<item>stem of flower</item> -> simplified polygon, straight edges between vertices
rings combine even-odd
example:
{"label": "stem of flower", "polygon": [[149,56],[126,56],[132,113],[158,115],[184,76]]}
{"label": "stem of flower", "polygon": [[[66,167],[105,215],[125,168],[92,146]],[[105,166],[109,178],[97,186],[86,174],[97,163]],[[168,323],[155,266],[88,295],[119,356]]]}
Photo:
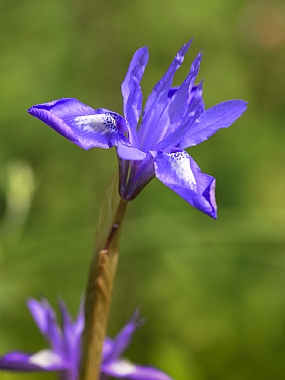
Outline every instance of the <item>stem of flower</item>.
{"label": "stem of flower", "polygon": [[85,327],[83,335],[81,368],[79,380],[99,380],[102,355],[102,349],[106,333],[113,290],[113,286],[119,255],[119,241],[122,224],[127,202],[121,199],[118,192],[118,171],[113,176],[109,184],[100,212],[96,238],[94,254],[91,264],[87,283],[85,299]]}

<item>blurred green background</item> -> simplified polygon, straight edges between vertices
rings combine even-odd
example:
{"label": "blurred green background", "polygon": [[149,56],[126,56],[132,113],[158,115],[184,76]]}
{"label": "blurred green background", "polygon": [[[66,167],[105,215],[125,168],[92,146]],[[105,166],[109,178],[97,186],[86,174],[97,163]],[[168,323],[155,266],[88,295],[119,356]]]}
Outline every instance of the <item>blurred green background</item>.
{"label": "blurred green background", "polygon": [[[285,6],[283,1],[171,0],[92,0],[6,1],[0,1],[1,24],[0,203],[1,226],[0,277],[0,352],[16,349],[35,351],[46,346],[25,305],[26,298],[46,296],[55,307],[58,294],[65,299],[73,315],[77,312],[92,251],[99,207],[109,180],[117,164],[115,150],[82,150],[27,114],[27,107],[62,97],[75,97],[94,108],[104,107],[121,113],[122,104],[120,86],[133,53],[140,47],[146,45],[150,46],[150,60],[142,84],[145,97],[164,73],[180,46],[194,36],[194,43],[175,79],[175,84],[179,84],[189,70],[189,65],[202,47],[204,56],[199,78],[204,78],[204,98],[207,108],[223,100],[238,98],[250,101],[248,111],[228,130],[220,131],[208,141],[188,151],[204,171],[216,177],[219,218],[215,221],[194,209],[158,181],[154,179],[128,207],[122,238],[121,254],[109,330],[109,335],[114,336],[138,305],[147,322],[137,334],[126,356],[136,363],[156,365],[177,380],[285,379],[285,149]],[[16,374],[0,372],[0,380],[33,379],[56,379],[56,374]]]}

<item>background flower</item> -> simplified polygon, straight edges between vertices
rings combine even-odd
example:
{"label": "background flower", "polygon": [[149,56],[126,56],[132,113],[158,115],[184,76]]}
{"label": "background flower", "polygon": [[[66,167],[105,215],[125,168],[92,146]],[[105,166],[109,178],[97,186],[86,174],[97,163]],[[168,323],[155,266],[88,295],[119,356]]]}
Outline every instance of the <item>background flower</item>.
{"label": "background flower", "polygon": [[[28,302],[28,306],[33,317],[39,329],[49,343],[51,349],[43,349],[34,354],[30,354],[18,351],[14,351],[0,357],[0,370],[23,371],[58,371],[59,379],[64,380],[76,380],[78,377],[80,362],[81,348],[81,338],[84,327],[84,318],[82,305],[75,321],[73,322],[63,301],[59,302],[62,324],[61,328],[57,322],[56,314],[46,299],[39,301],[31,299]],[[137,309],[130,320],[113,340],[107,337],[104,343],[102,358],[102,379],[106,379],[110,376],[123,379],[138,380],[172,380],[166,374],[152,367],[135,365],[123,358],[121,356],[131,342],[134,332],[143,324]]]}

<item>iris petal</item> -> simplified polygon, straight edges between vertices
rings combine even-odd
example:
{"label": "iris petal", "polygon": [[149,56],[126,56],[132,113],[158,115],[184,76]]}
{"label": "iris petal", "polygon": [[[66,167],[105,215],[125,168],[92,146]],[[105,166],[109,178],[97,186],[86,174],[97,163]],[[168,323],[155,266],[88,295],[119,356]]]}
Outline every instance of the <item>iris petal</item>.
{"label": "iris petal", "polygon": [[129,143],[123,134],[125,130],[125,119],[117,113],[102,109],[94,110],[90,107],[83,104],[76,99],[68,98],[34,106],[28,110],[29,113],[44,122],[66,138],[86,150],[96,147],[107,149],[112,147],[120,142],[128,145]]}
{"label": "iris petal", "polygon": [[156,177],[169,188],[174,191],[194,207],[214,218],[217,216],[217,209],[215,199],[215,179],[207,174],[202,173],[200,169],[196,163],[188,153],[184,151],[179,151],[173,153],[157,152],[154,158],[154,165]]}
{"label": "iris petal", "polygon": [[30,363],[29,360],[32,355],[30,354],[25,353],[16,351],[14,351],[0,357],[0,370],[24,371],[38,371],[42,369],[37,365]]}
{"label": "iris petal", "polygon": [[[62,339],[62,349],[65,356],[69,360],[70,366],[72,366],[75,372],[78,366],[78,362],[80,357],[81,347],[81,335],[84,327],[84,323],[85,322],[81,323],[77,321],[74,323],[69,313],[65,303],[60,299],[59,304],[61,317],[62,331],[64,339]],[[82,312],[78,314],[82,314]]]}
{"label": "iris petal", "polygon": [[[198,73],[202,57],[202,53],[199,53],[192,65],[189,73],[186,78],[178,89],[173,93],[172,97],[168,100],[162,113],[155,127],[150,139],[148,141],[148,146],[153,147],[163,139],[164,139],[168,136],[175,131],[180,124],[184,116],[187,112],[191,103],[192,103],[194,92],[193,94],[192,88],[193,88],[195,79]],[[169,90],[168,92],[168,99],[169,97]]]}
{"label": "iris petal", "polygon": [[154,368],[150,367],[136,365],[124,359],[119,359],[105,365],[103,364],[102,368],[103,372],[110,376],[118,378],[126,379],[131,380],[171,380],[171,378],[162,372]]}
{"label": "iris petal", "polygon": [[51,371],[60,370],[68,368],[68,364],[62,361],[61,357],[52,350],[42,350],[33,354],[29,354],[22,352],[17,351],[8,353],[0,358],[0,369],[10,370],[17,371]]}
{"label": "iris petal", "polygon": [[179,144],[179,148],[183,149],[189,147],[194,146],[206,140],[220,129],[229,127],[233,123],[245,112],[246,108],[247,102],[240,100],[229,100],[216,105],[202,113],[186,134],[183,139]]}
{"label": "iris petal", "polygon": [[143,325],[143,321],[140,317],[140,314],[138,310],[136,310],[128,322],[124,327],[117,335],[113,341],[112,348],[112,349],[108,356],[104,358],[104,363],[115,360],[117,358],[122,354],[123,354],[126,349],[129,345],[131,341],[136,330],[141,327],[142,323]]}
{"label": "iris petal", "polygon": [[136,130],[139,118],[141,113],[142,107],[142,93],[140,83],[146,66],[148,62],[149,56],[147,47],[144,47],[136,51],[129,66],[126,76],[122,84],[121,89],[123,98],[124,110],[124,114],[126,118],[127,124],[129,131],[129,139],[132,144],[136,147],[138,147],[138,139]]}
{"label": "iris petal", "polygon": [[159,143],[155,146],[155,150],[169,150],[170,148],[178,146],[179,142],[183,139],[185,135],[191,126],[200,115],[203,109],[202,88],[202,83],[195,87],[195,92],[191,91],[191,100],[189,104],[186,112],[184,116],[178,125],[173,131],[173,132],[169,134]]}
{"label": "iris petal", "polygon": [[42,333],[51,344],[55,352],[62,354],[62,337],[59,328],[58,328],[56,315],[54,311],[49,303],[46,299],[42,299],[42,302],[39,302],[33,299],[29,299],[27,304],[35,321],[39,328]]}
{"label": "iris petal", "polygon": [[181,65],[184,59],[184,57],[190,47],[191,41],[188,43],[183,45],[182,47],[176,55],[174,59],[166,73],[158,83],[156,84],[147,100],[143,116],[142,123],[138,132],[140,141],[140,148],[146,151],[150,149],[149,142],[157,122],[164,108],[167,103],[169,90],[170,90],[174,75],[177,70]]}
{"label": "iris petal", "polygon": [[104,362],[105,358],[108,358],[113,348],[113,340],[110,338],[106,336],[103,344],[103,349],[102,356]]}
{"label": "iris petal", "polygon": [[136,148],[131,147],[120,144],[118,144],[117,151],[118,156],[122,159],[125,160],[141,161],[142,160],[146,157],[146,153]]}

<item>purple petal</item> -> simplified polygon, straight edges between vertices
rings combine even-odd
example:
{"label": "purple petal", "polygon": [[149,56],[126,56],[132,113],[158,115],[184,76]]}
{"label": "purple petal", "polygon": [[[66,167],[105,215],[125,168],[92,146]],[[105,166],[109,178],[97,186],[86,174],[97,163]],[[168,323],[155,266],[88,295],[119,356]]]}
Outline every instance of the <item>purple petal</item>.
{"label": "purple petal", "polygon": [[179,88],[179,86],[174,86],[170,88],[168,92],[168,99],[171,99],[172,97],[176,92]]}
{"label": "purple petal", "polygon": [[74,324],[74,333],[80,337],[84,329],[85,322],[84,309],[84,299],[82,299],[80,305],[80,306],[76,320]]}
{"label": "purple petal", "polygon": [[213,218],[217,218],[217,208],[215,200],[215,179],[207,174],[202,173],[200,169],[196,163],[188,153],[184,151],[179,151],[173,153],[157,152],[154,156],[154,162],[155,174],[158,179],[168,187],[174,191],[194,207],[200,210]]}
{"label": "purple petal", "polygon": [[142,106],[142,93],[140,83],[146,66],[148,62],[149,56],[147,47],[144,47],[136,51],[129,66],[126,76],[122,84],[121,89],[123,98],[124,108],[124,114],[126,118],[127,124],[129,131],[129,139],[133,146],[138,147],[138,140],[137,133],[136,129],[141,112]]}
{"label": "purple petal", "polygon": [[47,324],[47,311],[45,307],[38,301],[34,299],[29,299],[27,302],[28,307],[40,331],[45,335],[48,329]]}
{"label": "purple petal", "polygon": [[104,109],[93,110],[92,108],[80,102],[76,99],[70,98],[64,98],[48,103],[36,105],[29,109],[28,112],[42,121],[51,127],[66,138],[86,150],[91,148],[98,147],[106,149],[110,148],[120,142],[129,145],[128,141],[123,134],[125,130],[125,119],[118,114]]}
{"label": "purple petal", "polygon": [[84,327],[83,302],[81,304],[77,319],[74,323],[71,318],[65,303],[61,299],[59,303],[62,319],[62,327],[63,335],[62,344],[65,355],[70,365],[74,370],[78,367],[81,353],[81,338]]}
{"label": "purple petal", "polygon": [[59,306],[61,315],[62,323],[62,329],[64,336],[68,338],[68,341],[71,337],[73,340],[73,322],[64,301],[60,299],[59,302]]}
{"label": "purple petal", "polygon": [[191,126],[200,115],[203,110],[202,87],[202,83],[195,87],[195,91],[191,93],[191,100],[189,104],[186,112],[184,116],[181,121],[173,132],[169,134],[159,143],[153,149],[157,151],[160,150],[168,150],[168,151],[172,148],[177,146],[184,137],[187,132]]}
{"label": "purple petal", "polygon": [[231,100],[229,101],[223,102],[209,109],[202,113],[186,134],[181,142],[180,141],[179,147],[182,149],[192,146],[194,146],[206,140],[221,128],[227,128],[237,120],[245,111],[248,103],[241,100]]}
{"label": "purple petal", "polygon": [[[197,88],[194,94],[192,90],[194,83],[196,77],[198,73],[202,57],[200,52],[192,64],[189,73],[184,81],[168,102],[163,111],[148,141],[148,147],[152,150],[160,150],[161,148],[157,149],[153,147],[163,139],[164,139],[168,136],[175,131],[180,124],[184,116],[188,112],[189,114],[189,108],[192,103],[193,97],[197,91]],[[169,90],[168,95],[169,97]]]}
{"label": "purple petal", "polygon": [[1,370],[22,371],[37,371],[42,370],[42,368],[36,365],[29,362],[29,358],[33,355],[31,354],[27,354],[20,352],[10,352],[0,358],[0,368]]}
{"label": "purple petal", "polygon": [[5,355],[0,358],[0,369],[16,371],[41,371],[45,370],[50,371],[66,369],[68,364],[62,361],[61,357],[51,350],[42,350],[34,354],[28,354],[21,352],[11,352]]}
{"label": "purple petal", "polygon": [[56,315],[53,309],[49,303],[45,298],[40,302],[31,298],[27,303],[31,313],[35,321],[43,335],[45,336],[52,346],[55,352],[62,354],[62,336],[61,332],[57,323]]}
{"label": "purple petal", "polygon": [[120,359],[111,362],[107,364],[102,364],[102,372],[110,376],[117,378],[129,379],[134,380],[171,380],[171,378],[162,372],[156,369],[151,367],[135,365],[128,361],[124,359]]}
{"label": "purple petal", "polygon": [[103,344],[102,361],[104,363],[110,354],[113,349],[113,340],[110,338],[106,336]]}
{"label": "purple petal", "polygon": [[191,41],[188,43],[183,45],[182,47],[176,55],[172,63],[166,73],[158,83],[156,84],[147,100],[145,108],[141,126],[139,130],[140,148],[145,151],[149,150],[149,140],[160,116],[167,103],[168,99],[168,95],[173,79],[175,73],[182,63],[185,55],[189,48],[191,43]]}
{"label": "purple petal", "polygon": [[118,144],[117,151],[118,156],[122,159],[125,160],[131,160],[135,161],[137,160],[141,161],[142,160],[146,157],[146,153],[138,149],[120,144]]}
{"label": "purple petal", "polygon": [[69,313],[65,304],[61,299],[59,302],[59,304],[62,320],[62,333],[63,331],[62,347],[65,354],[65,357],[69,358],[69,361],[73,362],[77,362],[78,358],[77,355],[78,337],[74,330],[74,325]]}
{"label": "purple petal", "polygon": [[126,349],[130,343],[132,339],[133,335],[138,328],[140,328],[144,321],[140,318],[140,315],[138,310],[136,310],[126,325],[117,335],[113,341],[113,345],[112,350],[109,354],[109,355],[104,358],[104,363],[108,362],[113,361],[119,357]]}

